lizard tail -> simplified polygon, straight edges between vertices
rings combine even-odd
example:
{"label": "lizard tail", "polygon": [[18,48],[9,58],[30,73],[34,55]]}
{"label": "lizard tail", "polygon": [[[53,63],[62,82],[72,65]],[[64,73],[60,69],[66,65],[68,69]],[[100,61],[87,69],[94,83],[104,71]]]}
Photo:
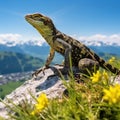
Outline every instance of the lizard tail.
{"label": "lizard tail", "polygon": [[98,56],[98,55],[94,53],[94,58],[98,61],[100,66],[105,69],[112,72],[113,73],[117,75],[120,74],[120,70],[117,68],[108,63],[103,59]]}

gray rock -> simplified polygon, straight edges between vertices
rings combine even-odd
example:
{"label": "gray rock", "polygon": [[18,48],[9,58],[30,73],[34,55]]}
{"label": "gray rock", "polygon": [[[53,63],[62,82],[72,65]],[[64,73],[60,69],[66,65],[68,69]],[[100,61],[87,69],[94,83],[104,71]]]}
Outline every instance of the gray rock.
{"label": "gray rock", "polygon": [[[62,97],[63,91],[65,90],[65,86],[63,85],[60,77],[55,75],[54,72],[53,68],[50,68],[45,70],[45,75],[41,72],[38,76],[37,78],[32,78],[32,79],[27,81],[22,85],[12,92],[11,94],[7,95],[3,101],[9,104],[9,103],[8,99],[12,100],[15,104],[19,104],[20,103],[25,99],[27,98],[29,100],[33,99],[30,94],[30,93],[34,95],[34,96],[38,96],[39,95],[43,92],[46,93],[47,97],[50,98]],[[4,104],[0,102],[0,116],[7,118],[8,117],[7,114],[7,110]],[[58,69],[62,67],[59,66],[54,67]]]}
{"label": "gray rock", "polygon": [[[8,100],[8,99],[12,100],[15,104],[19,104],[20,103],[27,98],[28,100],[28,101],[32,99],[33,99],[30,94],[30,93],[37,97],[38,96],[43,92],[46,93],[47,97],[51,99],[51,98],[55,98],[57,97],[61,98],[63,93],[65,90],[66,89],[62,82],[61,77],[57,75],[55,75],[55,73],[56,69],[60,69],[64,67],[61,66],[56,66],[45,70],[45,76],[42,72],[36,77],[38,78],[33,78],[27,81],[22,85],[12,92],[11,94],[7,95],[3,101],[7,103],[8,104],[10,104]],[[3,118],[8,118],[7,114],[7,110],[5,106],[1,101],[0,104],[0,116],[5,117]],[[91,61],[84,59],[86,60],[81,60],[79,64],[83,64],[81,66],[82,70],[81,68],[82,71],[84,69],[83,65],[84,66],[86,67],[85,63],[86,63],[88,68],[89,66],[88,62],[89,63],[92,63],[92,68],[94,65],[94,61],[91,62]],[[118,83],[120,83],[120,75],[116,77],[115,80]],[[68,80],[66,76],[65,75],[65,80]],[[92,72],[92,69],[91,70]]]}
{"label": "gray rock", "polygon": [[85,58],[83,59],[81,59],[78,64],[79,68],[79,70],[81,73],[89,75],[93,73],[94,72],[96,72],[99,68],[99,63],[98,62],[91,59]]}

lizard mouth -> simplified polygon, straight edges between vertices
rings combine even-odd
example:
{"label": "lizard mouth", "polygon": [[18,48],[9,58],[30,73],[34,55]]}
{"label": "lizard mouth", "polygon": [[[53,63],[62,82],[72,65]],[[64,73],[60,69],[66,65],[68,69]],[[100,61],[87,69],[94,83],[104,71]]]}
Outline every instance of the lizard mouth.
{"label": "lizard mouth", "polygon": [[43,35],[48,33],[50,36],[55,28],[54,27],[54,25],[51,19],[41,14],[37,13],[33,14],[29,14],[25,16],[26,21],[29,23],[35,28]]}

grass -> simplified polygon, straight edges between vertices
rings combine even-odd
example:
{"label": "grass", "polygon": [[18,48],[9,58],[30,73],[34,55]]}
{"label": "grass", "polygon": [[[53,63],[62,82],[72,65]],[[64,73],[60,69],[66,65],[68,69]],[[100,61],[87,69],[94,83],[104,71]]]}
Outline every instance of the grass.
{"label": "grass", "polygon": [[[77,83],[72,73],[70,74],[69,78],[69,82],[65,82],[67,81],[62,76],[63,83],[66,87],[67,88],[65,93],[63,94],[62,98],[58,98],[48,99],[46,95],[43,93],[37,98],[33,95],[30,93],[33,98],[33,101],[27,101],[26,99],[21,103],[18,105],[13,105],[15,104],[11,101],[10,101],[13,106],[12,107],[5,103],[4,103],[9,110],[10,111],[9,115],[12,120],[63,120],[120,120],[120,84],[114,83],[114,78],[112,81],[111,78],[114,75],[109,72],[105,71],[100,71],[92,75],[87,77],[83,82]],[[120,63],[117,58],[113,60],[115,61],[108,61],[112,63],[112,64],[117,63],[117,67],[120,68]]]}
{"label": "grass", "polygon": [[4,97],[8,94],[9,94],[15,89],[24,83],[24,80],[19,80],[21,81],[18,81],[14,82],[16,81],[11,81],[4,85],[1,85],[0,88],[0,98],[4,99]]}

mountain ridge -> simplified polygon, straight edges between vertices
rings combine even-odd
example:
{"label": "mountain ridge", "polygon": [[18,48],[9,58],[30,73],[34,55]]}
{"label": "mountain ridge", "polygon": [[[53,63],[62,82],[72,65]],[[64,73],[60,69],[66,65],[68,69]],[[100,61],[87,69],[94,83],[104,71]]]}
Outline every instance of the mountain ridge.
{"label": "mountain ridge", "polygon": [[[24,45],[23,43],[14,45],[15,46],[11,45],[3,44],[0,43],[0,51],[3,52],[13,52],[15,54],[23,54],[21,55],[26,56],[26,54],[31,56],[36,57],[41,59],[42,58],[43,62],[42,60],[42,65],[41,64],[35,65],[37,66],[33,69],[31,70],[35,70],[35,69],[40,67],[42,66],[46,59],[49,53],[49,47],[50,49],[49,45],[46,45],[48,44],[44,42],[43,44],[38,43],[37,45],[37,40],[34,45],[33,42],[29,41],[30,42],[24,42]],[[105,58],[106,55],[106,54],[110,54],[112,56],[120,56],[120,46],[116,44],[105,44],[101,41],[97,42],[92,41],[92,43],[89,41],[83,41],[81,42],[90,48],[96,53],[100,56],[103,57],[107,60],[108,58],[107,57]],[[53,60],[54,63],[58,63],[58,64],[62,62],[63,58],[63,56],[62,56],[57,53],[56,54]],[[20,68],[20,64],[19,67],[17,62],[17,65],[19,69],[17,69],[21,72],[22,71],[25,71]],[[0,74],[2,74],[6,73],[2,68],[2,71],[0,71]],[[31,58],[27,61],[32,62],[33,58]],[[31,64],[28,65],[26,61],[26,66],[32,67],[31,66]],[[10,71],[13,72],[18,72],[16,71]],[[7,64],[10,62],[8,61],[9,62],[5,64]],[[5,68],[4,66],[1,67]],[[30,67],[29,72],[31,69]],[[3,63],[5,62],[3,61],[2,61]],[[3,65],[2,62],[1,65]],[[23,56],[22,58],[24,58]],[[10,70],[10,67],[9,68]]]}
{"label": "mountain ridge", "polygon": [[[49,53],[49,45],[45,42],[41,44],[40,45],[39,41],[37,41],[36,39],[35,44],[33,40],[29,41],[26,41],[23,43],[24,42],[20,43],[19,44],[20,40],[15,46],[14,41],[13,43],[12,41],[13,45],[3,44],[0,43],[0,51],[7,51],[26,54],[32,55],[32,56],[41,58],[42,57],[43,59],[47,59],[46,58]],[[116,43],[112,43],[108,42],[104,43],[103,41],[98,41],[92,40],[94,41],[88,41],[82,40],[81,42],[93,50],[97,53],[101,52],[111,54],[115,54],[120,56],[120,45]]]}
{"label": "mountain ridge", "polygon": [[43,65],[44,64],[44,60],[40,59],[41,58],[36,58],[32,56],[24,54],[11,52],[1,52],[0,50],[0,68],[1,66],[0,70],[0,74],[5,74],[12,73],[23,72],[32,71],[37,69]]}

